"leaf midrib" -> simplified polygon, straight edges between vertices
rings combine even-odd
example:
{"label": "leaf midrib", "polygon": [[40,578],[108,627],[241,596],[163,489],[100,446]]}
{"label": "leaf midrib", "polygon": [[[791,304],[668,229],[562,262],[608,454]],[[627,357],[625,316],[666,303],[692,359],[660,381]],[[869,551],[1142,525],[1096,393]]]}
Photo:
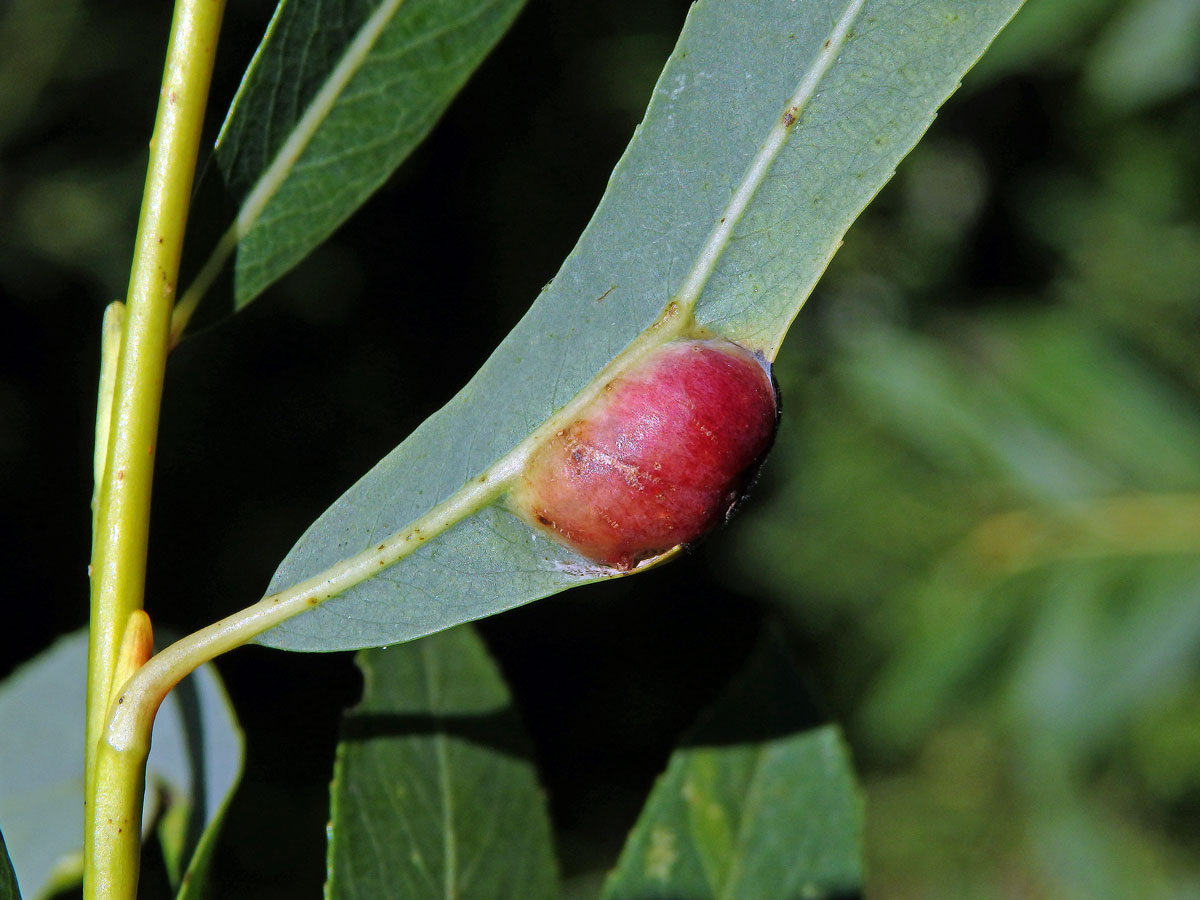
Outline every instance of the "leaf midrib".
{"label": "leaf midrib", "polygon": [[827,38],[813,63],[806,71],[782,112],[775,119],[764,141],[755,155],[684,280],[675,300],[689,312],[694,308],[702,292],[758,190],[766,180],[775,161],[803,114],[822,79],[832,66],[847,40],[853,24],[867,0],[850,0]]}

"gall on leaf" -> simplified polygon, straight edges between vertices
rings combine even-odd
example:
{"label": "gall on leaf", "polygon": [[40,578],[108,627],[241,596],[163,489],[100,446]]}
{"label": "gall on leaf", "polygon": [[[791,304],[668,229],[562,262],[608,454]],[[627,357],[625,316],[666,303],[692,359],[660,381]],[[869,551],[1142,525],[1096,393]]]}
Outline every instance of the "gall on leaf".
{"label": "gall on leaf", "polygon": [[756,473],[773,440],[778,420],[778,394],[766,361],[737,344],[723,340],[679,340],[659,347],[608,383],[580,416],[533,451],[509,498],[511,508],[529,524],[599,564],[623,572],[700,538],[728,516]]}

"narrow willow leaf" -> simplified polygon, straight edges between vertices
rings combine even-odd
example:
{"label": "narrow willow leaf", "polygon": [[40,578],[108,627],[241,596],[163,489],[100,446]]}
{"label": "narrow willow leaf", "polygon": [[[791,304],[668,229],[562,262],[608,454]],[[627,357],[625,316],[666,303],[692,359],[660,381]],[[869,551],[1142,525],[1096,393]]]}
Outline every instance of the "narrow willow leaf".
{"label": "narrow willow leaf", "polygon": [[223,799],[222,805],[206,823],[196,843],[181,879],[173,884],[177,884],[177,900],[196,900],[212,896],[209,879],[212,863],[228,807],[233,795],[232,790]]}
{"label": "narrow willow leaf", "polygon": [[0,900],[20,900],[20,894],[16,879],[2,834],[0,834]]}
{"label": "narrow willow leaf", "polygon": [[172,886],[176,888],[178,900],[195,900],[209,895],[208,882],[213,857],[227,811],[239,783],[243,765],[243,738],[224,687],[211,665],[197,670],[198,678],[186,680],[174,689],[167,702],[178,709],[183,718],[189,762],[194,766],[191,794],[179,791],[170,796],[157,831]]}
{"label": "narrow willow leaf", "polygon": [[602,900],[770,900],[851,896],[861,888],[862,810],[846,749],[835,726],[814,727],[810,702],[801,677],[781,640],[771,635],[759,647],[748,666],[670,760],[666,773],[659,779],[602,893]]}
{"label": "narrow willow leaf", "polygon": [[550,900],[557,897],[556,871],[547,816],[532,764],[521,752],[524,739],[505,685],[477,635],[467,626],[400,647],[362,652],[358,660],[366,682],[363,701],[345,717],[334,774],[327,896],[330,900],[380,900],[397,896],[412,900]]}
{"label": "narrow willow leaf", "polygon": [[262,643],[294,650],[337,650],[397,642],[492,614],[601,576],[576,556],[533,533],[501,508],[463,492],[596,377],[630,342],[656,321],[669,298],[680,322],[694,314],[697,325],[773,356],[784,334],[853,221],[930,123],[935,111],[1019,5],[1019,0],[703,0],[693,8],[637,132],[613,174],[597,212],[553,282],[466,387],[334,504],[304,535],[275,573],[270,591],[283,590],[381,542],[432,510],[442,530],[397,564],[381,559],[378,575],[263,635]]}
{"label": "narrow willow leaf", "polygon": [[[86,671],[87,634],[82,630],[64,638],[16,672],[0,686],[0,821],[4,822],[15,868],[28,897],[40,897],[76,885],[81,874],[83,825],[83,741],[78,714],[83,708]],[[158,712],[147,770],[146,825],[162,815],[159,832],[169,865],[179,870],[197,845],[211,841],[225,804],[241,772],[242,739],[223,688],[212,667],[202,667],[171,693]]]}
{"label": "narrow willow leaf", "polygon": [[[379,187],[427,133],[518,12],[524,0],[282,0],[233,102],[218,140],[216,158],[230,190],[241,206],[230,238],[236,243],[234,303],[242,308],[319,244]],[[218,265],[233,245],[229,240],[218,249],[210,268]]]}

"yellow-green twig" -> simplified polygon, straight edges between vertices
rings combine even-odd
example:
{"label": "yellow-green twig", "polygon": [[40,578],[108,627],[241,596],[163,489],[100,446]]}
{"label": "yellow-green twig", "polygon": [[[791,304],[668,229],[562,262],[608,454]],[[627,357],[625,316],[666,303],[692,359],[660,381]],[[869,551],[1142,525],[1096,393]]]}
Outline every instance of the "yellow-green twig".
{"label": "yellow-green twig", "polygon": [[85,760],[85,896],[91,900],[132,900],[137,878],[135,852],[132,871],[114,874],[103,851],[98,857],[96,839],[109,831],[99,828],[97,798],[107,797],[107,806],[139,811],[143,788],[139,779],[113,778],[108,766],[97,766],[121,640],[131,614],[142,607],[154,454],[171,313],[195,167],[224,0],[179,0],[174,16],[149,161],[112,396],[101,477],[96,499],[93,547]]}

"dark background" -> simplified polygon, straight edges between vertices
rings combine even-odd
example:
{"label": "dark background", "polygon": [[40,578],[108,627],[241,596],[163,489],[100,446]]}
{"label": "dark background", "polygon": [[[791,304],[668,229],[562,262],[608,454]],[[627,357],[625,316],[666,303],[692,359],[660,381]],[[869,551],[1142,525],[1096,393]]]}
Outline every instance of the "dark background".
{"label": "dark background", "polygon": [[[1200,19],[1185,2],[1033,0],[858,225],[795,327],[777,365],[787,412],[778,445],[743,516],[688,559],[630,580],[578,590],[484,622],[481,630],[509,679],[533,741],[561,836],[561,864],[581,897],[612,859],[673,743],[741,662],[766,616],[785,622],[827,715],[846,726],[867,794],[872,897],[1175,897],[1200,887],[1200,461],[1196,340],[1200,293],[1199,132]],[[291,543],[331,501],[463,385],[555,272],[593,210],[684,19],[686,2],[532,3],[428,140],[346,227],[247,310],[192,335],[169,360],[158,454],[147,605],[157,627],[189,631],[256,600]],[[0,627],[0,674],[85,622],[92,428],[101,310],[124,292],[169,14],[163,4],[17,0],[0,9],[0,442],[7,625]],[[216,862],[228,897],[318,896],[323,873],[327,788],[339,712],[360,687],[350,655],[298,656],[248,647],[219,661],[247,737],[247,767]],[[213,135],[272,8],[259,0],[229,5],[213,92]],[[1114,497],[1144,512],[1140,527],[1098,538]],[[197,209],[221,208],[216,169],[202,179]],[[192,229],[198,253],[216,219]],[[1026,524],[1005,532],[1003,515],[1017,512]]]}

